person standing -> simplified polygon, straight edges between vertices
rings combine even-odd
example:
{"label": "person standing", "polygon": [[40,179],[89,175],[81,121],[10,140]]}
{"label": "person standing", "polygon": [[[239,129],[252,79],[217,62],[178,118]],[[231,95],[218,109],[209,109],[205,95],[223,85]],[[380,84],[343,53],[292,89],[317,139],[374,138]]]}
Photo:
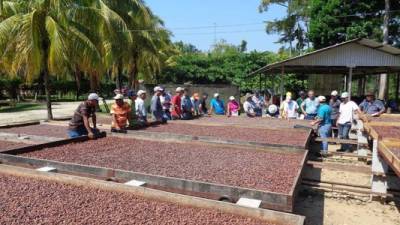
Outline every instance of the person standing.
{"label": "person standing", "polygon": [[137,99],[135,100],[135,104],[137,121],[141,126],[145,126],[148,125],[147,118],[147,113],[144,102],[147,96],[146,91],[142,90],[139,90],[137,94]]}
{"label": "person standing", "polygon": [[172,119],[176,120],[177,119],[181,119],[182,117],[182,110],[181,106],[183,93],[183,88],[179,87],[176,89],[176,93],[173,97],[171,103],[171,113]]}
{"label": "person standing", "polygon": [[297,116],[297,111],[299,107],[296,101],[292,100],[292,94],[291,92],[287,92],[285,101],[283,102],[280,109],[282,118],[285,119],[297,119],[298,115]]}
{"label": "person standing", "polygon": [[131,102],[130,101],[130,106],[131,110],[130,111],[130,115],[128,121],[129,119],[129,127],[132,128],[133,128],[138,125],[137,120],[136,111],[136,107],[135,102],[137,98],[137,94],[133,90],[129,90],[127,95]]}
{"label": "person standing", "polygon": [[299,107],[297,111],[298,113],[299,119],[304,119],[304,115],[302,110],[301,107],[300,107],[306,98],[306,93],[304,91],[300,91],[299,93],[299,97],[296,101]]}
{"label": "person standing", "polygon": [[170,110],[171,106],[171,102],[172,98],[170,94],[163,88],[162,89],[162,93],[160,97],[160,101],[163,109],[163,115],[166,120],[170,120],[172,119]]}
{"label": "person standing", "polygon": [[[318,129],[319,136],[324,139],[326,139],[330,137],[332,125],[331,116],[332,111],[331,107],[327,104],[326,105],[326,100],[325,96],[319,96],[318,98],[320,105],[318,108],[316,119],[315,121],[311,122],[312,127],[313,126],[318,124],[319,128]],[[321,151],[321,156],[326,157],[328,153],[328,141],[324,141],[322,142]]]}
{"label": "person standing", "polygon": [[111,109],[112,121],[111,128],[111,132],[124,133],[126,133],[127,123],[130,116],[131,110],[131,108],[128,103],[124,102],[124,96],[121,94],[117,94],[114,98],[115,102],[112,106]]}
{"label": "person standing", "polygon": [[154,89],[154,94],[151,100],[150,110],[152,115],[153,119],[154,120],[158,122],[165,122],[166,120],[164,117],[163,108],[161,104],[160,97],[162,93],[163,89],[161,87],[157,86]]}
{"label": "person standing", "polygon": [[189,120],[193,118],[193,112],[194,110],[193,105],[191,99],[189,95],[189,92],[187,88],[186,89],[185,87],[184,92],[181,102],[182,104],[181,109],[182,107],[182,119],[185,120]]}
{"label": "person standing", "polygon": [[[339,110],[341,102],[338,98],[338,93],[335,89],[333,92],[332,90],[331,97],[329,102],[329,106],[330,106],[332,111],[331,115],[332,127],[336,127],[336,123],[338,118],[339,112]],[[335,134],[332,136],[336,136]]]}
{"label": "person standing", "polygon": [[373,92],[369,92],[366,94],[366,98],[359,106],[361,111],[366,114],[373,117],[378,117],[384,113],[386,109],[382,101],[375,99],[375,96]]}
{"label": "person standing", "polygon": [[304,114],[306,120],[314,120],[317,114],[317,110],[319,105],[319,101],[318,100],[315,96],[315,94],[313,90],[310,90],[308,93],[308,98],[303,101],[301,105],[301,109],[303,114]]}
{"label": "person standing", "polygon": [[[81,136],[87,135],[91,139],[95,138],[95,135],[99,132],[96,126],[96,108],[98,105],[99,96],[95,92],[88,95],[88,99],[80,104],[75,111],[69,123],[68,134],[69,138],[75,138]],[[90,127],[89,117],[92,121],[93,127]]]}
{"label": "person standing", "polygon": [[[338,127],[338,135],[340,139],[349,139],[349,134],[353,121],[355,112],[361,114],[361,112],[357,104],[349,99],[350,95],[346,92],[344,92],[341,96],[342,103],[340,105],[338,118],[336,126]],[[337,151],[344,151],[348,152],[351,151],[351,145],[347,144],[342,144],[340,149]]]}
{"label": "person standing", "polygon": [[253,95],[252,99],[256,106],[255,111],[257,117],[261,117],[262,116],[262,112],[263,108],[265,105],[264,99],[263,96],[261,96],[259,91],[258,91],[254,93],[256,94],[254,95]]}
{"label": "person standing", "polygon": [[230,96],[229,101],[227,105],[227,115],[228,117],[235,116],[239,116],[240,106],[240,104],[236,101],[234,96]]}
{"label": "person standing", "polygon": [[200,114],[200,97],[198,93],[194,93],[192,97],[191,98],[192,103],[194,111],[193,112],[194,116],[199,116]]}
{"label": "person standing", "polygon": [[206,115],[208,114],[208,110],[207,103],[208,95],[207,93],[203,93],[202,96],[202,97],[199,104],[199,110],[201,115]]}
{"label": "person standing", "polygon": [[245,96],[245,102],[243,103],[243,107],[244,111],[248,117],[256,117],[256,115],[255,110],[256,106],[253,100],[253,95],[249,93],[248,92]]}
{"label": "person standing", "polygon": [[220,97],[219,93],[215,93],[214,96],[215,97],[211,100],[210,105],[210,107],[211,105],[209,114],[210,116],[213,112],[217,115],[225,115],[225,108],[223,100],[220,99]]}

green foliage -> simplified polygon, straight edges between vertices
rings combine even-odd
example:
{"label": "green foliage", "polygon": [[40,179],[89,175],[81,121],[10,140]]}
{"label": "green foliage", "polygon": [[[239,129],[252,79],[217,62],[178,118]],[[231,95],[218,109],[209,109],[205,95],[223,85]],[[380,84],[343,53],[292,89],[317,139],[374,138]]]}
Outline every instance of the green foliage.
{"label": "green foliage", "polygon": [[[313,43],[315,48],[318,49],[356,38],[367,38],[376,40],[381,42],[383,37],[383,33],[382,29],[384,9],[384,1],[380,0],[361,1],[347,0],[310,0],[310,25],[309,38]],[[400,35],[399,31],[400,19],[400,3],[397,1],[391,1],[391,8],[390,35],[390,43],[395,44],[400,42]]]}
{"label": "green foliage", "polygon": [[4,97],[6,96],[2,96],[3,93],[9,96],[13,99],[15,99],[17,98],[18,90],[20,90],[20,88],[23,82],[20,78],[16,77],[10,78],[4,78],[0,77],[0,98]]}

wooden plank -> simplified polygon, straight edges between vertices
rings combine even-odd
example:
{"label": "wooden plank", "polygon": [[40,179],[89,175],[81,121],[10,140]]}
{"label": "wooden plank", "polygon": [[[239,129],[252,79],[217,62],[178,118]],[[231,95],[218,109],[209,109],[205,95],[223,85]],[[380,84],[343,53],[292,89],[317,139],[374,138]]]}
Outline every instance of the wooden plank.
{"label": "wooden plank", "polygon": [[315,141],[318,142],[328,141],[329,143],[344,144],[349,144],[356,145],[358,144],[357,140],[344,139],[330,138],[316,138]]}
{"label": "wooden plank", "polygon": [[386,146],[384,142],[379,142],[379,144],[378,149],[380,154],[384,159],[397,175],[398,176],[400,177],[400,159]]}
{"label": "wooden plank", "polygon": [[139,196],[152,200],[159,201],[164,201],[190,207],[204,208],[210,210],[220,210],[226,213],[231,213],[237,215],[254,218],[273,223],[295,225],[303,225],[306,217],[297,215],[264,209],[245,207],[230,203],[205,199],[177,194],[158,190],[151,189],[144,187],[134,187],[112,182],[103,181],[89,178],[62,174],[46,173],[42,173],[32,170],[3,165],[0,165],[0,173],[15,176],[25,177],[34,179],[38,179],[75,185],[101,189],[102,190],[126,193],[130,193]]}

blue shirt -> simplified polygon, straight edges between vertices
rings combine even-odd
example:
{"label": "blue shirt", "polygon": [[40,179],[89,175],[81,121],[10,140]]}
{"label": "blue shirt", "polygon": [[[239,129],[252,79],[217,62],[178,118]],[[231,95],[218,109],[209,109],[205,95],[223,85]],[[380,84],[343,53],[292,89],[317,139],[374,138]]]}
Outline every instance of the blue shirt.
{"label": "blue shirt", "polygon": [[314,98],[314,100],[312,100],[309,98],[305,99],[302,103],[302,104],[304,107],[307,114],[317,114],[317,110],[319,105],[319,102],[317,98]]}
{"label": "blue shirt", "polygon": [[379,100],[374,100],[372,103],[365,100],[359,105],[359,106],[361,110],[367,114],[371,115],[379,112],[383,109],[385,108],[383,102]]}
{"label": "blue shirt", "polygon": [[320,124],[322,126],[327,124],[331,124],[331,116],[332,110],[330,106],[324,103],[325,104],[321,104],[319,108],[318,107],[317,117],[322,120]]}
{"label": "blue shirt", "polygon": [[224,103],[222,100],[213,98],[210,103],[211,106],[213,107],[215,114],[222,115],[224,115],[225,114]]}

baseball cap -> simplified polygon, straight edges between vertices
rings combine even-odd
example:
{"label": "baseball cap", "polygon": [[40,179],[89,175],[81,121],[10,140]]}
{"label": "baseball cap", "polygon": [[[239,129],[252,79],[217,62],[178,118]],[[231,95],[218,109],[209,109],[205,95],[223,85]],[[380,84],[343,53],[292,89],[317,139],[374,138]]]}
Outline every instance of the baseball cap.
{"label": "baseball cap", "polygon": [[219,93],[215,93],[214,96],[215,98],[219,97]]}
{"label": "baseball cap", "polygon": [[318,99],[321,103],[322,102],[326,101],[326,97],[324,96],[319,96]]}
{"label": "baseball cap", "polygon": [[376,95],[372,92],[370,91],[366,93],[366,96],[374,96]]}
{"label": "baseball cap", "polygon": [[291,92],[287,92],[286,95],[287,96],[292,96],[292,93]]}
{"label": "baseball cap", "polygon": [[162,92],[163,90],[160,86],[156,86],[155,88],[154,86],[154,92],[160,92],[158,91]]}
{"label": "baseball cap", "polygon": [[253,94],[249,93],[246,93],[245,98],[246,99],[253,97]]}
{"label": "baseball cap", "polygon": [[113,98],[116,100],[120,100],[124,99],[124,96],[122,94],[118,94]]}
{"label": "baseball cap", "polygon": [[129,90],[127,94],[128,98],[129,97],[137,96],[136,92],[133,90]]}
{"label": "baseball cap", "polygon": [[339,93],[335,90],[331,92],[331,96],[337,96],[338,94]]}
{"label": "baseball cap", "polygon": [[344,92],[341,94],[341,98],[348,98],[349,97],[349,93],[348,92]]}
{"label": "baseball cap", "polygon": [[95,93],[91,93],[90,95],[89,93],[88,100],[97,100],[98,101],[99,100],[99,96]]}
{"label": "baseball cap", "polygon": [[230,96],[229,99],[230,100],[232,101],[236,99],[235,98],[234,96]]}
{"label": "baseball cap", "polygon": [[268,107],[268,111],[270,114],[274,114],[278,111],[278,107],[275,105],[273,104]]}
{"label": "baseball cap", "polygon": [[146,93],[147,92],[143,90],[139,90],[137,94],[139,96]]}
{"label": "baseball cap", "polygon": [[183,90],[183,88],[179,87],[177,89],[176,87],[176,92],[182,92]]}

